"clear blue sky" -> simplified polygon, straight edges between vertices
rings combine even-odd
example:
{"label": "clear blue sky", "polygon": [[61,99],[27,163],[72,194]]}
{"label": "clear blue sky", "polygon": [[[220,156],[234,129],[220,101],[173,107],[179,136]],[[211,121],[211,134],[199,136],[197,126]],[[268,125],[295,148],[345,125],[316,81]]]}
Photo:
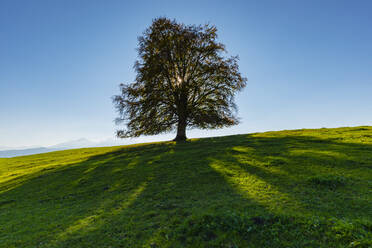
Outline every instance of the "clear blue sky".
{"label": "clear blue sky", "polygon": [[[57,0],[53,1],[1,0],[0,5],[0,146],[49,145],[77,138],[104,139],[114,136],[115,127],[113,120],[116,116],[110,97],[118,92],[118,85],[122,82],[132,82],[135,76],[133,66],[136,56],[137,38],[155,17],[164,16],[189,24],[203,24],[208,22],[217,25],[220,41],[225,43],[230,55],[239,55],[241,73],[248,78],[247,88],[236,97],[242,123],[236,127],[215,131],[194,130],[188,133],[190,137],[208,136],[271,130],[364,125],[372,125],[372,1],[328,1],[324,0],[318,1],[201,1],[95,1]],[[155,137],[150,140],[172,138],[174,134]]]}

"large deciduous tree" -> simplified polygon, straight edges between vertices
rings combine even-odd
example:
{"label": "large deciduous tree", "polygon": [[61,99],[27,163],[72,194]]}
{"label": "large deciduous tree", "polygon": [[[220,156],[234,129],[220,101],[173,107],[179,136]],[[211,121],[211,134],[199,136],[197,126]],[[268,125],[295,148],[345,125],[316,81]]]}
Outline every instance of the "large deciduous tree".
{"label": "large deciduous tree", "polygon": [[121,94],[113,97],[113,101],[119,114],[115,122],[125,124],[125,129],[117,131],[118,137],[137,137],[143,135],[153,135],[177,130],[176,141],[186,140],[186,128],[194,128],[211,129],[225,127],[238,124],[234,99],[235,93],[245,87],[246,79],[240,75],[237,56],[227,58],[223,56],[226,51],[224,45],[217,41],[217,28],[212,25],[187,25],[165,18],[156,18],[151,26],[144,31],[143,35],[139,37],[138,58],[135,64],[136,76],[135,82],[128,84],[120,84]]}

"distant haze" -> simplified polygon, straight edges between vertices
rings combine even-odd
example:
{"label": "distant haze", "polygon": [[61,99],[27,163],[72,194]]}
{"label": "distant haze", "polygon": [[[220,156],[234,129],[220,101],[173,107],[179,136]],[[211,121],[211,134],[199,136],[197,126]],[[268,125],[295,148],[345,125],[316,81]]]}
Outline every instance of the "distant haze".
{"label": "distant haze", "polygon": [[123,142],[116,142],[113,140],[109,140],[98,142],[94,142],[84,138],[81,139],[70,141],[65,142],[50,146],[46,147],[42,147],[20,148],[12,148],[6,147],[0,148],[0,158],[4,158],[11,157],[28,155],[49,152],[60,150],[79,148],[96,147],[110,146],[126,144]]}

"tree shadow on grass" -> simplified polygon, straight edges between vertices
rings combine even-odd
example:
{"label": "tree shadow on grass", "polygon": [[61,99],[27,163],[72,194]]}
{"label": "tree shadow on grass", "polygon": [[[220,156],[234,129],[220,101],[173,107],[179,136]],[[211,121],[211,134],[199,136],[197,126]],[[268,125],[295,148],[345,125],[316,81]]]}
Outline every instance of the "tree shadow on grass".
{"label": "tree shadow on grass", "polygon": [[261,191],[261,193],[256,195],[256,200],[267,206],[271,211],[288,212],[329,217],[371,219],[372,208],[370,194],[370,183],[372,179],[372,145],[359,143],[341,142],[335,139],[322,139],[310,136],[260,137],[252,135],[246,135],[239,139],[241,143],[236,145],[226,146],[226,153],[221,153],[212,159],[215,168],[223,173],[234,182],[237,187],[250,194],[249,189],[244,189],[244,183],[238,183],[244,179],[250,181],[249,188],[257,188],[256,192]]}
{"label": "tree shadow on grass", "polygon": [[[360,163],[360,151],[372,148],[365,145],[349,143],[340,144],[331,140],[320,140],[313,137],[292,137],[276,138],[242,135],[222,138],[203,139],[185,143],[166,143],[152,144],[135,147],[120,148],[112,152],[90,157],[85,161],[49,171],[38,172],[22,183],[0,195],[8,203],[0,207],[1,211],[1,218],[6,224],[2,226],[0,239],[7,247],[128,247],[155,246],[167,241],[174,228],[184,224],[185,220],[207,214],[243,213],[249,216],[286,215],[318,215],[344,217],[355,217],[354,211],[360,209],[359,217],[368,217],[366,209],[361,209],[368,201],[346,194],[347,198],[337,199],[339,192],[350,193],[352,185],[334,191],[311,185],[305,180],[307,176],[315,174],[315,169],[324,165],[330,168],[320,172],[331,173],[336,166],[353,179],[359,173],[353,174],[355,169],[364,172],[368,167]],[[347,159],[359,164],[353,167],[343,164]],[[344,151],[348,156],[330,156]],[[337,201],[333,204],[325,204],[328,199]],[[293,152],[303,149],[312,151],[299,153]],[[349,210],[345,211],[346,206],[354,206]],[[328,155],[319,151],[330,151]],[[313,167],[312,163],[317,163],[317,167]],[[365,161],[372,158],[367,156]]]}
{"label": "tree shadow on grass", "polygon": [[6,246],[25,247],[29,246],[42,247],[108,247],[112,245],[127,247],[136,247],[151,243],[155,235],[165,238],[163,232],[173,224],[174,225],[191,215],[235,209],[244,205],[259,205],[244,198],[226,183],[224,177],[209,167],[205,156],[210,152],[204,150],[204,144],[181,144],[167,143],[120,149],[109,153],[91,157],[85,161],[49,171],[39,171],[7,191],[1,194],[1,198],[9,203],[2,206],[1,218],[7,224],[2,227],[2,240]]}

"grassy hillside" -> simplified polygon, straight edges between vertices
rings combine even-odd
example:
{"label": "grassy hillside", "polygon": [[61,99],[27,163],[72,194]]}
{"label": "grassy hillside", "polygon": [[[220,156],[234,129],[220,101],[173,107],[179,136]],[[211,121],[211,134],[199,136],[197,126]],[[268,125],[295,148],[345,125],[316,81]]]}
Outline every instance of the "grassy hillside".
{"label": "grassy hillside", "polygon": [[372,127],[283,131],[193,140],[183,144],[168,142],[105,148],[95,148],[71,150],[0,160],[0,247],[204,247],[372,247]]}

